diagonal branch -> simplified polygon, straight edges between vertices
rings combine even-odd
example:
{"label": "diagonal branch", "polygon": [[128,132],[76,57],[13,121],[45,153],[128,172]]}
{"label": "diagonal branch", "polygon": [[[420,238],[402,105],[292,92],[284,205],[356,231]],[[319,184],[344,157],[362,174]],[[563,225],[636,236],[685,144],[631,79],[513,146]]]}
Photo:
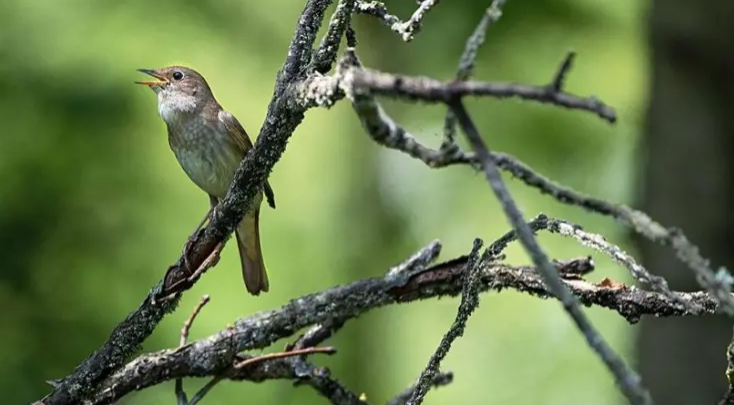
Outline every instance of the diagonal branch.
{"label": "diagonal branch", "polygon": [[468,319],[479,305],[479,280],[482,267],[486,265],[491,256],[489,249],[480,257],[479,251],[483,242],[476,238],[466,266],[466,272],[463,276],[463,283],[460,303],[455,320],[447,332],[443,337],[438,347],[429,360],[428,364],[422,372],[406,405],[420,405],[431,386],[435,378],[440,372],[440,364],[448,353],[454,341],[464,333]]}
{"label": "diagonal branch", "polygon": [[653,403],[649,393],[641,384],[640,377],[625,365],[623,361],[607,344],[582,311],[578,300],[563,282],[549,259],[536,240],[530,227],[526,224],[520,211],[503,182],[499,171],[476,127],[466,111],[461,101],[457,99],[452,104],[452,108],[462,129],[465,133],[477,155],[485,173],[486,178],[523,246],[528,253],[547,286],[560,301],[586,339],[588,344],[599,356],[614,376],[617,383],[632,404],[648,405]]}
{"label": "diagonal branch", "polygon": [[[504,5],[507,0],[494,0],[490,6],[483,14],[477,26],[467,41],[463,52],[460,58],[456,76],[456,80],[468,80],[471,76],[473,72],[479,48],[484,43],[486,32],[490,26],[501,18]],[[455,136],[456,118],[449,108],[444,121],[444,140],[441,146],[441,150],[448,151],[459,148],[455,143]]]}
{"label": "diagonal branch", "polygon": [[[197,235],[188,261],[194,268],[198,267],[233,230],[250,207],[252,199],[261,188],[273,167],[283,154],[288,139],[303,118],[304,109],[285,102],[282,97],[287,87],[303,77],[306,67],[310,61],[313,44],[327,8],[332,0],[309,0],[301,15],[284,64],[279,73],[266,118],[254,147],[247,155],[238,169],[226,197],[212,214],[209,225]],[[174,310],[180,297],[179,293],[173,299],[156,302],[154,297],[171,294],[165,288],[187,277],[192,273],[184,264],[182,257],[169,268],[163,281],[151,290],[138,308],[116,327],[107,341],[75,369],[73,373],[58,382],[51,393],[42,399],[43,405],[69,405],[78,403],[104,378],[123,365],[125,360],[134,353],[165,315]],[[185,284],[179,292],[192,286]]]}
{"label": "diagonal branch", "polygon": [[[413,385],[397,395],[392,399],[388,401],[386,405],[405,405],[410,398],[416,390],[416,385]],[[440,372],[435,375],[430,383],[432,387],[439,387],[447,385],[453,382],[453,373],[449,372]]]}

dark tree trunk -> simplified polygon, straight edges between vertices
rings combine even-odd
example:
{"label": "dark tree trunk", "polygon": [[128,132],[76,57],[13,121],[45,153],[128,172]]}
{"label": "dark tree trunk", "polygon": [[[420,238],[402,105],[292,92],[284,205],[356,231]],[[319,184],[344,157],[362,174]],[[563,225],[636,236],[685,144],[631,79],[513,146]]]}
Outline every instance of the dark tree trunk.
{"label": "dark tree trunk", "polygon": [[[734,269],[734,217],[731,213],[734,202],[734,22],[734,0],[712,0],[701,2],[682,0],[654,0],[650,11],[649,28],[652,60],[650,102],[643,144],[641,208],[663,224],[681,228],[711,261],[712,267]],[[724,373],[726,366],[725,351],[732,334],[732,320],[720,317],[676,319],[644,319],[638,338],[639,369],[657,404],[674,405],[714,404],[722,397],[727,385]],[[700,290],[691,271],[677,259],[670,249],[641,241],[642,260],[649,269],[669,280],[672,288],[680,290]]]}

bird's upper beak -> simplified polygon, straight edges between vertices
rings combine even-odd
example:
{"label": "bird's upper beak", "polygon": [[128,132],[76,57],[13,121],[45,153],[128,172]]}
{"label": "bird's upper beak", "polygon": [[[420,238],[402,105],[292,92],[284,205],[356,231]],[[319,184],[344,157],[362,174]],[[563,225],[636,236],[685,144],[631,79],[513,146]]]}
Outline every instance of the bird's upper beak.
{"label": "bird's upper beak", "polygon": [[159,80],[157,81],[137,81],[134,83],[139,84],[146,85],[150,87],[156,86],[160,86],[169,82],[167,78],[160,74],[156,70],[150,69],[137,69],[137,71],[147,74]]}

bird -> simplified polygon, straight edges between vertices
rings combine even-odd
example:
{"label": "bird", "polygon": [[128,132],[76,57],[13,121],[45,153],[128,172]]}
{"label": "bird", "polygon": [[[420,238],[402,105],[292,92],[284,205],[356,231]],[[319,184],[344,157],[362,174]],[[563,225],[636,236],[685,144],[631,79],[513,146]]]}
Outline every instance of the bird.
{"label": "bird", "polygon": [[[169,145],[181,167],[191,181],[209,196],[209,210],[187,242],[187,248],[193,237],[210,218],[215,206],[223,200],[232,181],[236,170],[248,151],[253,145],[246,131],[234,115],[222,108],[204,77],[194,69],[183,66],[169,66],[156,69],[136,69],[153,77],[156,81],[137,81],[136,83],[148,86],[157,96],[158,115],[166,124]],[[235,231],[243,279],[247,291],[254,296],[269,291],[269,281],[263,258],[260,237],[260,209],[264,194],[270,207],[275,209],[275,195],[267,180],[262,189],[254,198],[251,209],[237,226]],[[184,259],[188,255],[184,247]]]}

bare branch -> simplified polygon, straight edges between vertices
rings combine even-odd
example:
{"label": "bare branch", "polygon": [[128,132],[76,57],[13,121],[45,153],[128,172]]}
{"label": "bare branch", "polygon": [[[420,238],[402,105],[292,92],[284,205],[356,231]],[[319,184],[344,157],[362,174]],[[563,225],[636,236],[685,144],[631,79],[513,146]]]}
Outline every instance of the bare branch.
{"label": "bare branch", "polygon": [[351,69],[342,81],[342,86],[347,94],[354,93],[369,93],[410,100],[449,103],[460,97],[471,96],[488,96],[500,98],[517,98],[551,104],[560,107],[591,112],[603,119],[610,122],[616,122],[616,115],[612,108],[593,97],[583,98],[563,92],[555,92],[548,86],[532,86],[510,83],[494,83],[471,81],[459,81],[443,82],[427,77],[412,77],[400,75],[394,75],[368,69]]}
{"label": "bare branch", "polygon": [[[353,94],[351,98],[352,105],[365,130],[375,142],[388,148],[402,151],[434,168],[460,163],[470,163],[470,157],[462,152],[458,148],[450,151],[438,151],[425,147],[415,138],[398,125],[389,117],[371,94],[364,92]],[[361,65],[353,49],[348,49],[341,61],[338,74],[345,75],[347,70],[353,67],[359,68]]]}
{"label": "bare branch", "polygon": [[356,0],[341,0],[338,5],[330,21],[328,31],[324,37],[311,63],[311,69],[323,74],[327,72],[331,69],[332,64],[336,61],[340,43],[347,29],[350,25],[351,17],[355,8]]}
{"label": "bare branch", "polygon": [[[386,405],[405,405],[406,403],[414,393],[416,389],[416,385],[413,385],[394,397],[394,398],[388,401]],[[453,382],[453,373],[449,372],[438,372],[433,378],[431,382],[431,387],[439,387],[447,385]]]}
{"label": "bare branch", "polygon": [[[208,303],[210,299],[209,295],[204,295],[194,309],[191,314],[182,327],[179,345],[180,348],[186,345],[190,329],[195,319],[203,307]],[[183,379],[177,378],[175,384],[175,392],[177,399],[179,405],[195,405],[198,401],[189,403],[183,387]]]}
{"label": "bare branch", "polygon": [[734,315],[734,299],[730,292],[730,287],[725,277],[717,277],[716,273],[710,268],[708,260],[701,256],[698,248],[688,240],[681,230],[674,228],[667,228],[650,218],[647,214],[624,205],[612,203],[585,195],[569,188],[555,183],[538,173],[528,166],[510,155],[498,153],[491,153],[493,159],[500,168],[530,186],[536,188],[543,194],[548,194],[559,202],[580,207],[595,213],[615,218],[633,229],[640,234],[655,242],[672,247],[679,259],[693,270],[700,284],[723,303],[718,309],[729,315]]}
{"label": "bare branch", "polygon": [[292,348],[299,349],[313,347],[323,342],[332,336],[344,326],[346,319],[337,319],[335,320],[331,320],[318,324],[299,337],[297,341],[292,346]]}
{"label": "bare branch", "polygon": [[422,0],[418,8],[407,22],[405,22],[401,28],[402,36],[403,40],[406,42],[412,41],[415,35],[419,32],[422,27],[422,22],[427,12],[440,2],[437,0]]}
{"label": "bare branch", "polygon": [[[342,76],[319,79],[307,82],[301,90],[301,101],[307,103],[323,104],[318,95],[332,103],[343,96],[341,89],[347,93],[365,129],[376,142],[393,149],[398,149],[424,162],[431,167],[443,167],[448,165],[476,163],[476,158],[457,149],[433,150],[424,146],[391,119],[371,96],[373,92],[401,98],[446,102],[454,97],[477,94],[497,96],[505,93],[493,91],[502,88],[518,98],[528,96],[527,89],[515,93],[507,88],[514,85],[468,82],[441,83],[432,79],[396,76],[360,68],[353,51],[348,50],[342,61],[344,65]],[[731,296],[729,278],[717,275],[710,267],[709,263],[679,229],[666,228],[643,213],[622,205],[617,205],[581,194],[569,188],[555,184],[510,155],[489,152],[498,167],[563,203],[575,205],[600,214],[611,216],[623,222],[648,238],[659,243],[672,246],[680,260],[687,264],[696,274],[700,284],[725,303],[720,310],[734,316],[734,300]],[[612,123],[616,120],[614,112],[593,97],[584,99],[567,95],[573,102],[567,100],[570,108],[578,108],[595,112]],[[533,92],[556,94],[554,90],[570,69],[574,53],[569,53],[560,66],[550,85],[543,88],[530,87]],[[479,92],[478,88],[494,90],[485,93]],[[555,101],[539,100],[555,104]]]}
{"label": "bare branch", "polygon": [[624,265],[635,279],[650,286],[655,291],[667,295],[672,299],[674,296],[665,279],[659,276],[652,275],[641,265],[637,263],[633,257],[617,246],[610,243],[601,235],[587,232],[583,230],[580,226],[569,222],[557,220],[550,220],[549,229],[553,232],[573,238],[583,245],[587,246],[606,254],[618,263]]}
{"label": "bare branch", "polygon": [[448,353],[454,341],[464,333],[467,321],[479,304],[479,280],[482,267],[486,265],[489,258],[487,251],[480,257],[479,251],[484,243],[479,239],[475,239],[473,248],[470,254],[463,279],[463,285],[460,303],[455,320],[441,341],[425,368],[422,372],[406,405],[420,405],[439,372],[440,364]]}
{"label": "bare branch", "polygon": [[393,31],[399,34],[402,34],[401,29],[403,22],[396,16],[389,14],[384,3],[380,1],[361,1],[357,1],[355,12],[362,14],[369,15],[378,19],[391,29]]}
{"label": "bare branch", "polygon": [[276,359],[319,353],[328,354],[332,354],[337,353],[335,349],[331,347],[318,348],[312,347],[308,347],[310,348],[296,349],[282,352],[266,354],[258,356],[254,356],[243,360],[235,364],[233,368],[240,369],[256,363],[269,360]]}
{"label": "bare branch", "polygon": [[471,162],[472,157],[458,149],[433,150],[421,144],[419,140],[407,132],[392,120],[373,97],[368,95],[355,95],[352,101],[352,105],[361,122],[363,127],[375,142],[388,148],[403,151],[412,157],[422,161],[432,168],[439,168],[457,164],[466,164]]}
{"label": "bare branch", "polygon": [[403,272],[413,272],[425,268],[439,256],[442,246],[439,240],[435,240],[421,249],[402,263],[388,270],[387,275],[396,275]]}
{"label": "bare branch", "polygon": [[575,52],[568,52],[566,55],[549,87],[554,92],[562,92],[564,87],[566,78],[572,67],[576,55]]}
{"label": "bare branch", "polygon": [[[359,281],[295,299],[280,309],[259,313],[235,322],[231,328],[189,344],[181,349],[164,350],[143,355],[110,376],[88,400],[88,405],[112,403],[131,391],[181,377],[218,376],[224,370],[229,370],[241,351],[261,349],[280,339],[291,336],[302,328],[327,323],[334,319],[349,320],[374,309],[399,302],[408,302],[438,297],[455,296],[461,294],[468,261],[466,255],[425,269]],[[596,305],[613,310],[632,323],[637,322],[643,314],[659,317],[682,316],[698,316],[715,313],[717,306],[716,301],[705,292],[674,293],[689,304],[684,308],[662,294],[644,291],[631,286],[597,285],[582,280],[574,279],[563,281],[584,305]],[[538,275],[534,267],[518,267],[497,263],[491,263],[480,271],[479,288],[482,292],[512,289],[539,297],[550,298],[554,296]],[[334,381],[324,379],[329,373],[306,364],[304,369],[293,370],[292,363],[296,358],[265,362],[225,377],[232,379],[258,382],[273,379],[301,379],[308,377],[307,384],[321,384],[322,390],[347,395],[349,390],[338,387]],[[578,260],[564,262],[571,268],[579,267]]]}
{"label": "bare branch", "polygon": [[439,0],[425,0],[420,3],[418,8],[412,15],[409,20],[404,22],[396,16],[389,14],[386,6],[382,1],[357,1],[356,10],[357,13],[369,15],[377,18],[387,26],[394,32],[400,35],[404,42],[408,42],[412,41],[414,37],[420,30],[422,25],[422,21],[428,11],[438,4]]}
{"label": "bare branch", "polygon": [[562,281],[552,264],[536,240],[530,227],[526,224],[520,211],[503,182],[499,171],[476,127],[466,111],[461,101],[457,99],[451,106],[462,129],[469,140],[482,165],[488,182],[491,187],[524,248],[528,253],[547,286],[560,301],[586,339],[588,344],[599,356],[614,376],[617,383],[632,404],[649,405],[653,403],[650,395],[642,385],[639,376],[632,370],[626,366],[622,360],[607,344],[585,315],[580,306],[578,301]]}

